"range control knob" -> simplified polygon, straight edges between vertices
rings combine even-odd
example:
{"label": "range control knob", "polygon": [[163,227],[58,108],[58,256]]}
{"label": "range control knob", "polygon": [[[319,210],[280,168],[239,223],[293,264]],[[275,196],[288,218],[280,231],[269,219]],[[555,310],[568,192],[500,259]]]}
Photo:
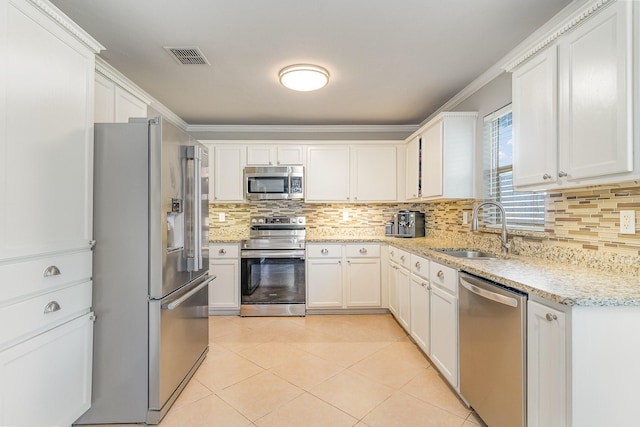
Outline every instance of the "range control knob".
{"label": "range control knob", "polygon": [[265,219],[261,218],[259,220],[258,218],[258,223],[260,224],[264,224],[264,220]]}
{"label": "range control knob", "polygon": [[256,218],[252,218],[251,221],[252,224],[256,224],[257,223],[257,219]]}

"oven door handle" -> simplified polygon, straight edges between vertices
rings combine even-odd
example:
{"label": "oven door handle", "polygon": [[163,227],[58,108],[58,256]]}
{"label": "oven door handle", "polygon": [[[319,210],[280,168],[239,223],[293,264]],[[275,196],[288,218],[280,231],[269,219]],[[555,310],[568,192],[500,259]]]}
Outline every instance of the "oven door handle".
{"label": "oven door handle", "polygon": [[304,260],[305,258],[304,250],[300,251],[292,251],[270,250],[252,250],[248,251],[241,251],[241,259],[249,259],[264,258],[299,259]]}
{"label": "oven door handle", "polygon": [[162,304],[161,309],[173,310],[179,306],[185,301],[190,298],[195,294],[205,287],[211,282],[216,279],[216,276],[211,276],[203,282],[190,291],[179,298],[172,301],[173,302]]}

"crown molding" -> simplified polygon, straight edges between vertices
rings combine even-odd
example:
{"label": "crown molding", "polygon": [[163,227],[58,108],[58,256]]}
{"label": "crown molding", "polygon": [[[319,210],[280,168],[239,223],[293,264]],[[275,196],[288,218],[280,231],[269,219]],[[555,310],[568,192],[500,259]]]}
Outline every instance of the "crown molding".
{"label": "crown molding", "polygon": [[61,11],[47,0],[30,0],[28,1],[44,14],[54,21],[58,25],[72,35],[95,53],[98,53],[105,49],[102,45],[80,27]]}
{"label": "crown molding", "polygon": [[374,133],[410,133],[418,129],[418,125],[187,125],[187,132],[210,132],[233,133],[260,133],[264,134],[275,133]]}

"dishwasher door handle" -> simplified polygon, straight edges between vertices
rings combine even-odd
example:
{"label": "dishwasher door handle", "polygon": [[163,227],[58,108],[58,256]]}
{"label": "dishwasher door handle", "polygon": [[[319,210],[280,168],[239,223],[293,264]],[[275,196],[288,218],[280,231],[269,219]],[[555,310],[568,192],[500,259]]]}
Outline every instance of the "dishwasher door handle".
{"label": "dishwasher door handle", "polygon": [[473,293],[480,296],[493,301],[506,305],[513,307],[518,307],[518,303],[517,299],[498,294],[481,288],[467,281],[463,278],[460,278],[460,284],[468,290]]}

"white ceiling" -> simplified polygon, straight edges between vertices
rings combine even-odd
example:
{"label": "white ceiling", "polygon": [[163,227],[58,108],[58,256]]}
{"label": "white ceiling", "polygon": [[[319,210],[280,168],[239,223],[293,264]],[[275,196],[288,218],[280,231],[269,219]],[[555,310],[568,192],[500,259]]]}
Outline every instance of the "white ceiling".
{"label": "white ceiling", "polygon": [[[100,56],[188,123],[211,125],[399,125],[418,124],[495,63],[565,6],[568,0],[193,0],[53,0],[51,1],[107,48]],[[296,63],[314,63],[327,68],[331,74],[330,84],[320,91],[304,93],[291,91],[278,84],[277,73],[282,67]],[[164,46],[181,47],[199,46],[212,66],[180,65],[164,50]]]}

